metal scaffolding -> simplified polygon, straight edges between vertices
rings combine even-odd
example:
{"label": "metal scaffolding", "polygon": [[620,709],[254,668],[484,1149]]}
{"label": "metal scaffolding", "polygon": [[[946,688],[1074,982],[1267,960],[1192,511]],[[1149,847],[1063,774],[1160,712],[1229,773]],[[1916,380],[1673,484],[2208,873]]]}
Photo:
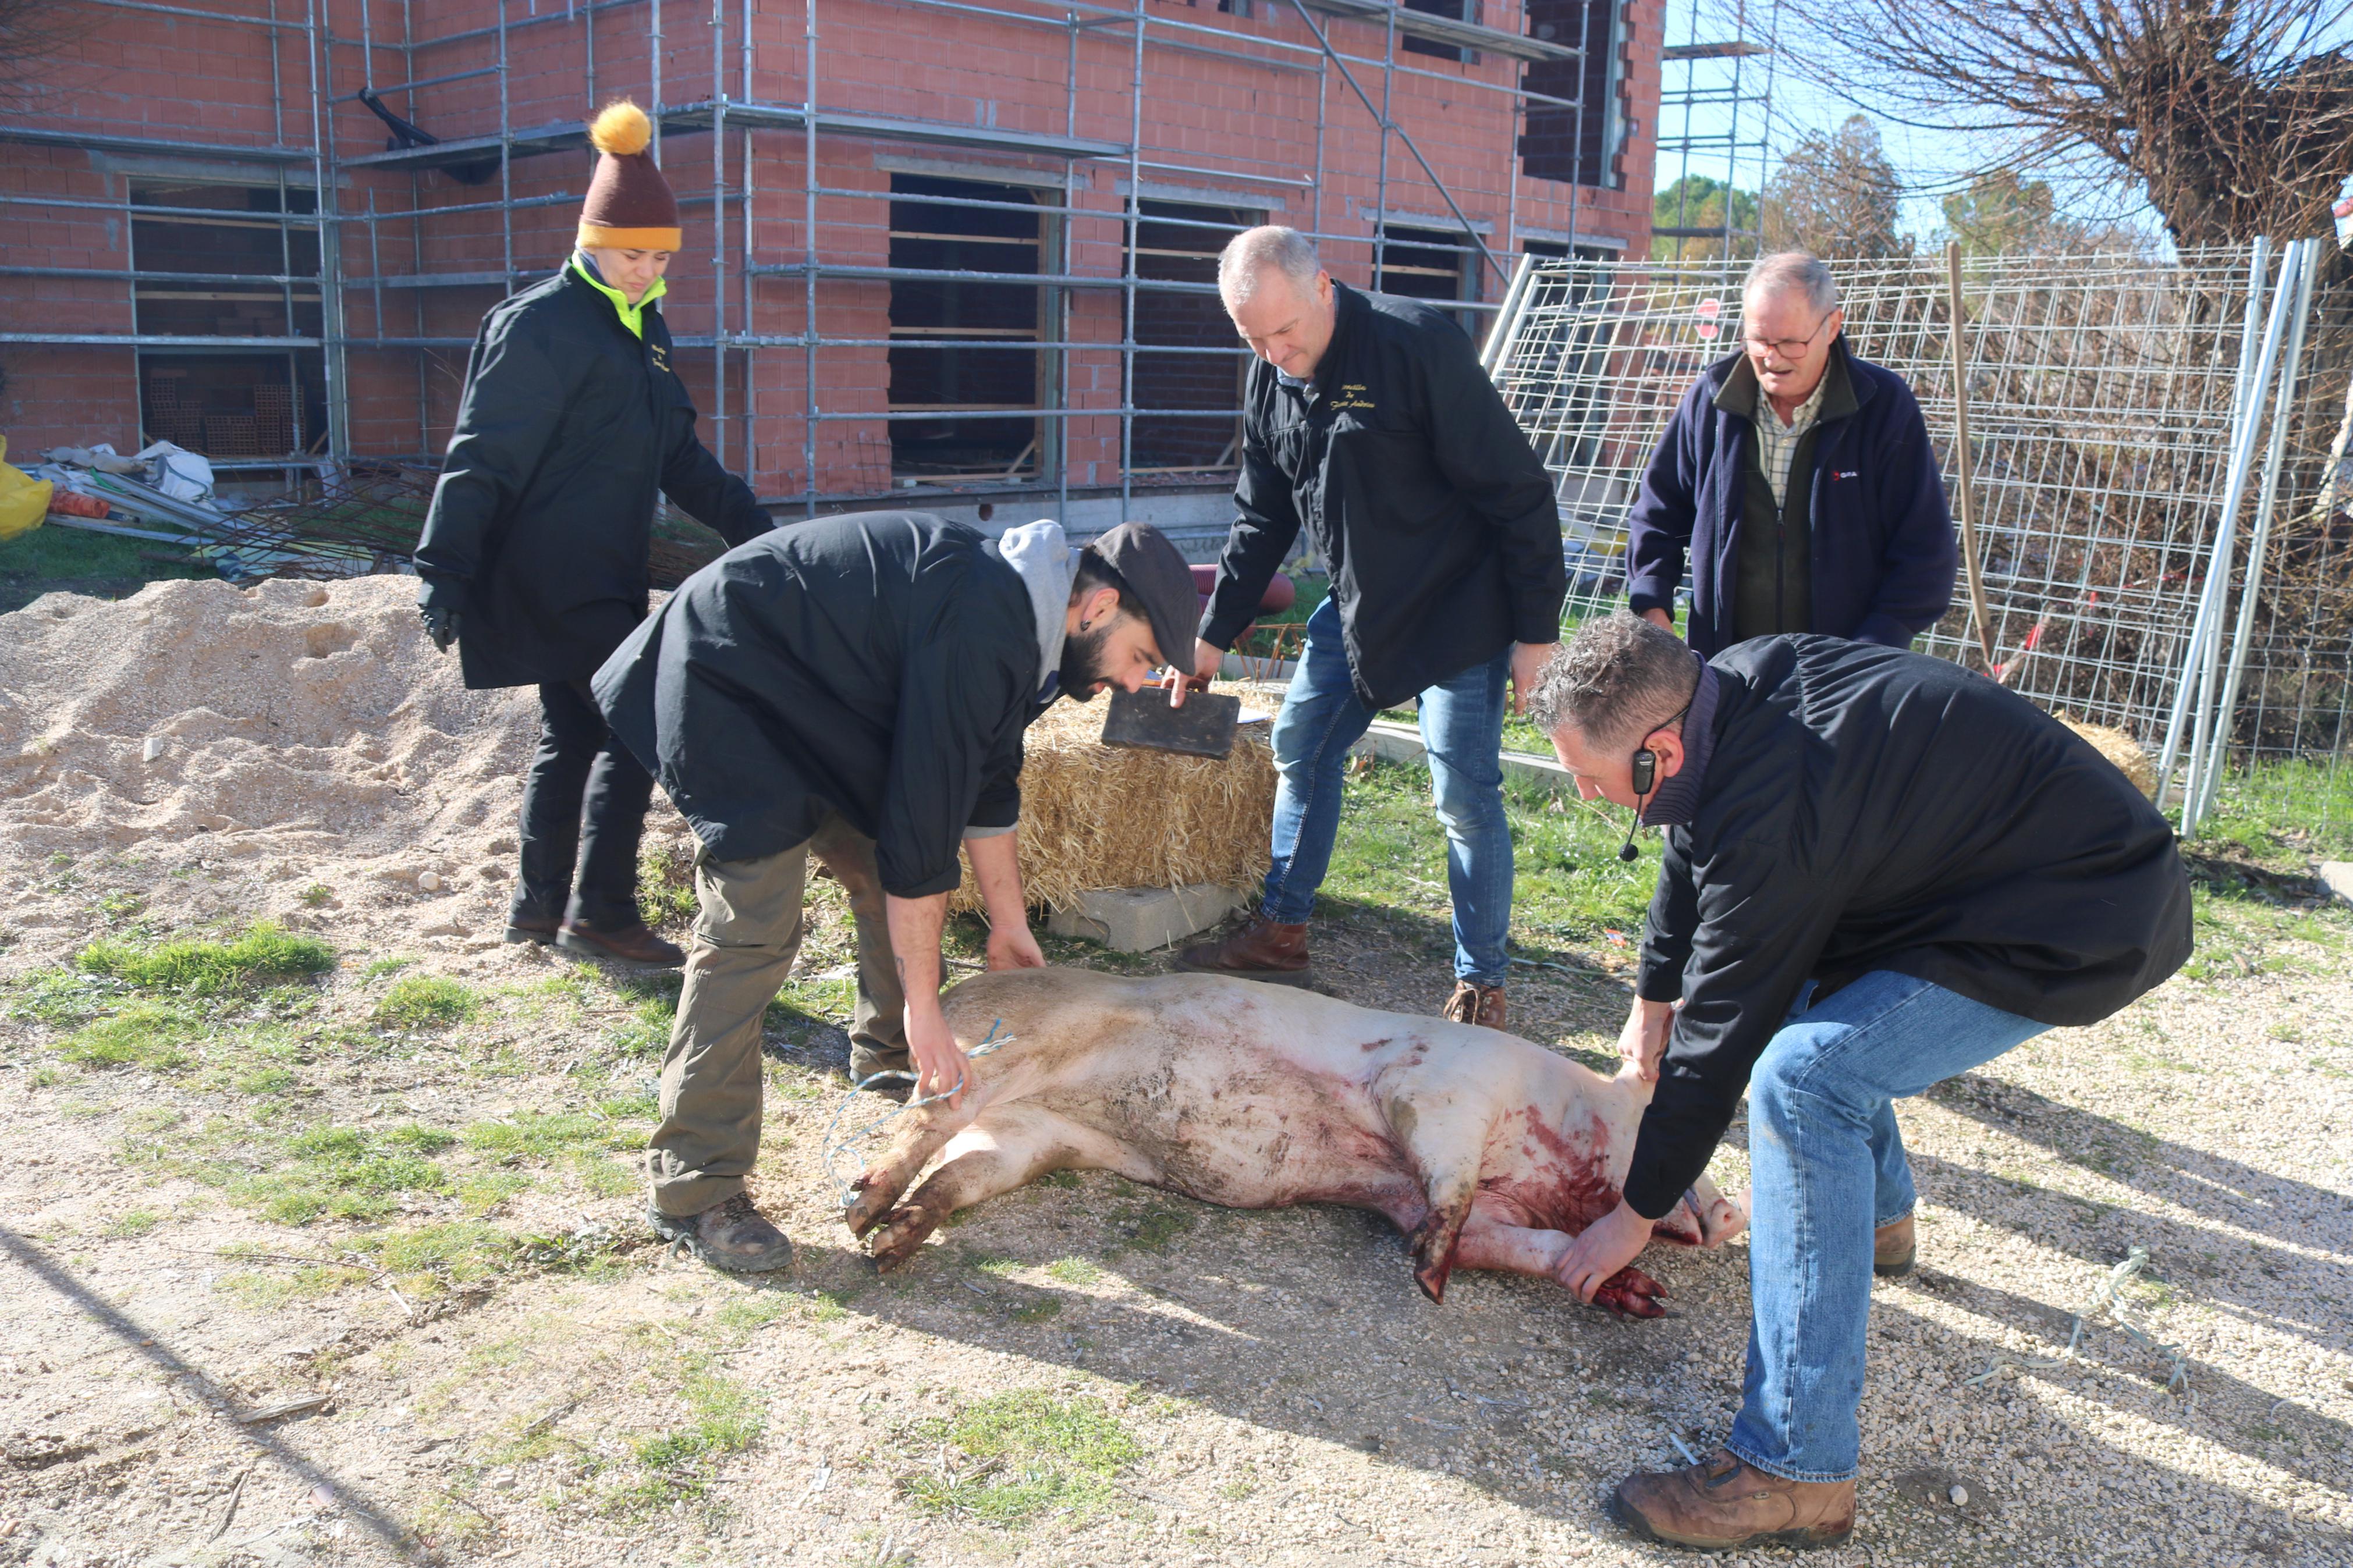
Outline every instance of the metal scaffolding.
{"label": "metal scaffolding", "polygon": [[[1679,241],[1678,253],[1686,259],[1733,259],[1758,249],[1757,212],[1745,225],[1736,208],[1739,193],[1759,205],[1771,153],[1773,82],[1777,54],[1779,0],[1682,0],[1681,28],[1672,4],[1666,18],[1658,146],[1659,187],[1677,193],[1672,220],[1653,228],[1654,237]],[[1695,174],[1713,180],[1721,170],[1724,208],[1714,223],[1691,209],[1689,177]]]}
{"label": "metal scaffolding", "polygon": [[[1230,225],[1147,212],[1146,183],[1188,178],[1307,198],[1305,230],[1320,240],[1373,245],[1373,285],[1405,280],[1417,252],[1452,266],[1465,284],[1448,309],[1493,313],[1519,235],[1517,146],[1498,149],[1508,169],[1497,244],[1464,211],[1390,107],[1399,78],[1429,78],[1456,91],[1502,96],[1514,139],[1530,106],[1579,111],[1580,99],[1531,91],[1516,68],[1504,79],[1414,66],[1402,40],[1535,66],[1583,60],[1584,44],[1528,36],[1519,4],[1495,27],[1379,0],[1284,0],[1308,39],[1245,31],[1212,12],[1161,13],[1079,0],[890,0],[893,7],[987,21],[1061,44],[1065,128],[1057,134],[872,114],[828,103],[823,43],[828,18],[873,0],[802,0],[799,102],[760,102],[754,84],[780,65],[773,32],[755,48],[752,0],[689,9],[666,0],[565,0],[519,16],[508,0],[487,24],[437,37],[416,36],[407,0],[356,0],[356,33],[332,28],[322,0],[304,0],[301,19],[240,16],[141,0],[93,0],[102,6],[259,28],[301,40],[300,80],[273,79],[273,141],[259,146],[0,127],[0,140],[239,163],[307,176],[319,210],[276,220],[321,234],[319,278],[276,279],[288,289],[316,281],[322,328],[264,339],[28,331],[0,334],[0,342],[55,346],[318,351],[328,406],[324,460],[431,454],[353,452],[346,393],[352,354],[406,350],[417,354],[417,428],[430,437],[430,358],[466,350],[471,340],[432,329],[429,290],[491,285],[508,294],[545,272],[516,266],[516,215],[579,199],[573,190],[517,197],[516,160],[586,148],[586,119],[602,100],[628,92],[645,100],[681,204],[710,208],[712,331],[676,336],[679,349],[708,355],[714,447],[730,465],[754,469],[761,454],[798,449],[794,501],[807,510],[885,490],[896,496],[1071,493],[1072,422],[1117,419],[1121,502],[1137,488],[1134,446],[1138,420],[1234,419],[1239,399],[1214,406],[1138,405],[1138,355],[1240,357],[1240,347],[1139,342],[1138,302],[1156,295],[1214,294],[1214,283],[1143,275],[1140,231],[1219,230]],[[1039,437],[998,482],[912,486],[893,471],[859,488],[821,483],[824,426],[974,420],[976,407],[846,409],[824,405],[828,351],[879,349],[899,355],[1008,350],[1038,356],[1037,397],[991,413],[1036,421]],[[1148,56],[1205,56],[1314,86],[1314,168],[1298,172],[1192,161],[1145,145]],[[980,214],[1010,208],[1039,221],[1035,271],[881,265],[836,254],[819,205],[847,199]],[[1029,335],[828,333],[819,321],[819,286],[851,281],[1014,286],[1039,291],[1038,329]],[[1027,168],[1060,163],[1061,185],[1019,203],[826,184],[819,146],[835,139],[1016,155]],[[1357,231],[1326,221],[1324,121],[1336,92],[1369,115],[1379,134],[1376,201]],[[509,87],[517,35],[526,33],[540,55],[554,29],[575,35],[585,68],[580,118],[518,126]],[[438,140],[407,125],[418,92],[478,77],[497,79],[495,130]],[[1078,134],[1082,96],[1098,123],[1106,119],[1101,89],[1082,86],[1082,54],[1124,54],[1126,136],[1118,142]],[[432,266],[422,226],[495,212],[498,228],[464,270]],[[649,60],[632,59],[630,80],[597,69],[598,23],[623,10],[650,37]],[[1070,395],[1071,356],[1116,352],[1121,368],[1117,405],[1089,406]],[[339,156],[329,116],[356,101],[395,132],[385,151]],[[710,37],[708,75],[681,97],[664,24],[681,19]],[[764,406],[760,367],[779,352],[800,358],[801,407]],[[1115,338],[1073,335],[1073,295],[1115,292],[1121,326]],[[798,216],[799,255],[759,256],[752,244],[756,221],[786,210]],[[348,201],[347,174],[409,174],[406,206]],[[1116,167],[1126,189],[1116,208],[1081,203],[1076,171],[1089,165]],[[1121,247],[1116,272],[1078,266],[1075,233],[1108,225]],[[1397,218],[1420,226],[1393,238],[1393,195],[1406,187],[1442,202],[1447,218]],[[799,285],[799,331],[757,331],[774,288]],[[1378,57],[1342,48],[1317,15],[1380,26]],[[491,186],[478,201],[436,202],[421,182],[433,170]],[[683,175],[684,137],[710,137],[709,184]],[[1230,468],[1230,447],[1215,465],[1180,471],[1205,484]],[[365,300],[373,331],[351,330],[351,305]],[[789,134],[792,152],[754,145],[761,132]],[[1250,0],[1224,0],[1218,11],[1248,14]],[[1574,235],[1579,190],[1565,193]],[[782,162],[795,177],[762,180]]]}

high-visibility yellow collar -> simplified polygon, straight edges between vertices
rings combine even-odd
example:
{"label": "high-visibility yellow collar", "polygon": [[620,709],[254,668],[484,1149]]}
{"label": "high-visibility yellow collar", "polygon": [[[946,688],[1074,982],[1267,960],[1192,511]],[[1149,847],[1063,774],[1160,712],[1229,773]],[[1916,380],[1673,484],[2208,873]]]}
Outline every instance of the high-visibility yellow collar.
{"label": "high-visibility yellow collar", "polygon": [[592,260],[576,250],[570,263],[575,273],[611,301],[623,323],[637,338],[643,339],[643,310],[666,294],[666,278],[657,278],[638,303],[632,306],[622,292],[604,281]]}

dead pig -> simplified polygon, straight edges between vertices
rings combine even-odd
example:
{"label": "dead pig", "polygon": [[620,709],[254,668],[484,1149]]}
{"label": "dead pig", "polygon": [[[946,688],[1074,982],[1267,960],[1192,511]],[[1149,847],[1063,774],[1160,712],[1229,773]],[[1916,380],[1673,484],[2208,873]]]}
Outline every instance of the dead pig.
{"label": "dead pig", "polygon": [[[1553,1279],[1574,1235],[1615,1206],[1650,1088],[1629,1071],[1612,1079],[1511,1035],[1449,1021],[1378,1012],[1309,993],[1202,974],[1132,979],[1064,968],[993,973],[962,983],[944,998],[947,1021],[967,1051],[996,1029],[1014,1042],[974,1061],[961,1110],[938,1102],[909,1113],[884,1155],[859,1179],[844,1219],[886,1269],[906,1260],[951,1213],[1060,1169],[1104,1169],[1209,1203],[1268,1208],[1316,1200],[1378,1210],[1409,1237],[1418,1281],[1435,1302],[1454,1267],[1499,1269]],[[1746,1216],[1704,1179],[1654,1230],[1669,1241],[1712,1247],[1742,1229]],[[1615,1310],[1658,1317],[1658,1283],[1630,1267],[1611,1279],[1597,1300]],[[909,1195],[906,1188],[936,1155],[941,1163]]]}

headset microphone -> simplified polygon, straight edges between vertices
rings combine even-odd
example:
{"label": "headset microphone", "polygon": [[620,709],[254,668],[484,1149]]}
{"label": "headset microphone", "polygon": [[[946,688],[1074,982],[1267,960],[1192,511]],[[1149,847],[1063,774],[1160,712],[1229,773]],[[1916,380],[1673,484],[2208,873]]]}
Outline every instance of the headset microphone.
{"label": "headset microphone", "polygon": [[1654,790],[1656,780],[1657,756],[1650,748],[1642,747],[1633,754],[1631,769],[1631,784],[1636,798],[1634,816],[1618,858],[1621,862],[1631,864],[1640,858],[1633,840],[1641,822],[1642,802]]}

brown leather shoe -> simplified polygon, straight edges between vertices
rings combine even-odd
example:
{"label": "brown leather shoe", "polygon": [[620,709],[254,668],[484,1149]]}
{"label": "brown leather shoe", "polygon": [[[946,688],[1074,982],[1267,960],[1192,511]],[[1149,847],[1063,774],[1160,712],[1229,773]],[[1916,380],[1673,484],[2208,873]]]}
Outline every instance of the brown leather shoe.
{"label": "brown leather shoe", "polygon": [[1458,979],[1454,991],[1441,1010],[1440,1016],[1452,1021],[1500,1030],[1505,1029],[1506,1008],[1504,989],[1502,985],[1489,986]]}
{"label": "brown leather shoe", "polygon": [[1184,949],[1175,962],[1178,971],[1209,973],[1299,986],[1308,985],[1312,979],[1305,923],[1282,924],[1254,917],[1247,926],[1221,941],[1201,943]]}
{"label": "brown leather shoe", "polygon": [[652,1227],[664,1240],[685,1245],[697,1258],[710,1266],[733,1272],[767,1272],[789,1266],[793,1249],[788,1238],[759,1213],[747,1194],[741,1191],[718,1205],[691,1216],[672,1216],[649,1209],[648,1217]]}
{"label": "brown leather shoe", "polygon": [[1875,1229],[1873,1271],[1879,1277],[1897,1278],[1909,1273],[1915,1266],[1916,1252],[1916,1232],[1914,1217],[1907,1215]]}
{"label": "brown leather shoe", "polygon": [[1645,1540],[1715,1552],[1770,1544],[1811,1548],[1836,1544],[1851,1534],[1855,1518],[1854,1481],[1807,1482],[1788,1480],[1758,1471],[1721,1447],[1696,1464],[1675,1471],[1634,1474],[1622,1482],[1612,1497],[1609,1511],[1627,1530]]}
{"label": "brown leather shoe", "polygon": [[554,943],[558,938],[562,923],[559,918],[537,916],[511,916],[504,931],[504,941],[511,943],[530,942],[543,946]]}
{"label": "brown leather shoe", "polygon": [[686,956],[681,948],[657,936],[641,923],[628,928],[606,930],[589,927],[582,921],[565,921],[555,939],[557,945],[568,952],[640,967],[676,968],[683,964]]}

